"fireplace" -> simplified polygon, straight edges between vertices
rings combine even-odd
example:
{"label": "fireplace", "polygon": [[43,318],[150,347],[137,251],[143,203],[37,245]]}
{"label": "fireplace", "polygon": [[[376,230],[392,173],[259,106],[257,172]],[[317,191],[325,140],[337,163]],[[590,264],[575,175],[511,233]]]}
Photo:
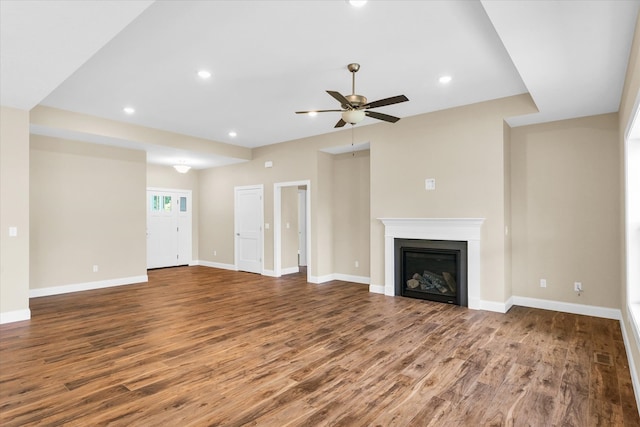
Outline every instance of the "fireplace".
{"label": "fireplace", "polygon": [[405,239],[395,238],[394,242],[395,254],[395,294],[403,296],[453,304],[467,307],[467,241],[450,241],[415,239]]}
{"label": "fireplace", "polygon": [[384,283],[380,285],[376,283],[370,284],[370,290],[390,296],[400,295],[395,289],[395,250],[394,245],[395,239],[451,240],[452,241],[467,242],[467,306],[471,309],[481,309],[480,290],[480,241],[483,218],[379,218],[384,225]]}

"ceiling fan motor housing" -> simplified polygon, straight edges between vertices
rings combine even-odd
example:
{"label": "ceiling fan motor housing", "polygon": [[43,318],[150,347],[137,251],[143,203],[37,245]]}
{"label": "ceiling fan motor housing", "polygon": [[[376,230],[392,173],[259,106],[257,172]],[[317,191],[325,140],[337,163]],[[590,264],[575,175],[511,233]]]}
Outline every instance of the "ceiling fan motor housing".
{"label": "ceiling fan motor housing", "polygon": [[[346,95],[345,98],[350,102],[351,106],[352,107],[356,107],[356,108],[366,104],[367,102],[367,98],[361,95],[353,94],[349,95]],[[349,108],[349,106],[342,106],[345,108]]]}

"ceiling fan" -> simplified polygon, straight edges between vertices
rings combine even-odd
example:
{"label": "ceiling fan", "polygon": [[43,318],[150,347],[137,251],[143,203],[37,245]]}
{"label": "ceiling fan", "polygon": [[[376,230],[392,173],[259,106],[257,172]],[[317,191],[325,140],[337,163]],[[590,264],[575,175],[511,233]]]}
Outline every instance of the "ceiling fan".
{"label": "ceiling fan", "polygon": [[336,91],[328,91],[326,92],[340,103],[342,109],[326,110],[296,111],[296,114],[304,114],[324,112],[342,112],[341,118],[334,127],[337,128],[342,127],[348,123],[355,124],[360,122],[367,116],[380,120],[395,123],[401,118],[369,110],[371,109],[408,101],[409,99],[404,95],[400,95],[371,102],[367,102],[367,98],[361,95],[355,94],[355,73],[360,69],[360,65],[356,63],[351,63],[346,67],[352,74],[352,94],[345,96]]}

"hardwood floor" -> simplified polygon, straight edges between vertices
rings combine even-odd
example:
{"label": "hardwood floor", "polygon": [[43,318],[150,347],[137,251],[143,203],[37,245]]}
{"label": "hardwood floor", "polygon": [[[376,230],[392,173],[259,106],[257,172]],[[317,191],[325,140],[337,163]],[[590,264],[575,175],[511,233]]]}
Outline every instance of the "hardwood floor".
{"label": "hardwood floor", "polygon": [[366,285],[336,281],[321,285],[308,284],[300,274],[278,279],[202,267],[182,267],[149,272],[149,283],[31,299],[32,320],[0,326],[0,425],[234,426],[249,425],[272,426],[474,426],[487,425],[640,426],[640,422],[618,321],[518,307],[503,315],[401,297],[394,298],[369,293]]}

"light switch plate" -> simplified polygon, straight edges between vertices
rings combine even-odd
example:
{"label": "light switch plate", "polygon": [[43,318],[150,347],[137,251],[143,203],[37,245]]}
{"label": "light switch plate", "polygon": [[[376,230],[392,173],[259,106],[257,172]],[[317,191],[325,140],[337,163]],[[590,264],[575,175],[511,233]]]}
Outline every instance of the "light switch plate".
{"label": "light switch plate", "polygon": [[9,236],[12,237],[17,237],[17,227],[13,226],[11,227],[9,227]]}
{"label": "light switch plate", "polygon": [[431,178],[425,180],[425,186],[426,190],[435,190],[436,186],[436,182],[435,179]]}

